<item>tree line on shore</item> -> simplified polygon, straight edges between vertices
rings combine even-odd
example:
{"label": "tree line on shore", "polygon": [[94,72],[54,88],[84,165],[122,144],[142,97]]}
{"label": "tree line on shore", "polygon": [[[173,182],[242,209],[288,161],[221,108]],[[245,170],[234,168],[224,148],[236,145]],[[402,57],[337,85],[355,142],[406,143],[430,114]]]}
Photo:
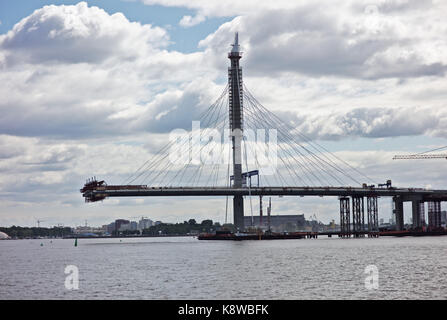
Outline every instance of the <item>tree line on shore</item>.
{"label": "tree line on shore", "polygon": [[150,227],[141,231],[137,230],[129,230],[118,232],[114,231],[113,235],[139,235],[148,236],[171,235],[180,235],[195,234],[205,232],[212,232],[218,230],[222,228],[221,224],[218,222],[213,223],[213,220],[204,220],[200,223],[197,223],[195,219],[190,219],[189,221],[185,221],[182,223],[177,223],[173,224],[167,223],[163,223],[156,225]]}
{"label": "tree line on shore", "polygon": [[[231,230],[234,228],[232,224],[226,224],[222,226],[219,222],[214,222],[211,220],[204,220],[198,224],[194,218],[182,223],[162,223],[143,230],[127,230],[118,232],[114,231],[111,236],[129,236],[136,235],[149,236],[172,235],[183,235],[214,232],[223,228],[224,227]],[[10,227],[0,227],[0,232],[4,232],[12,238],[24,239],[25,238],[32,238],[47,237],[51,238],[64,237],[75,237],[76,235],[71,227],[54,227],[50,228],[40,227],[27,227],[14,226]]]}
{"label": "tree line on shore", "polygon": [[38,227],[27,227],[13,226],[11,227],[0,227],[0,232],[4,232],[12,238],[29,238],[48,237],[52,238],[61,237],[67,236],[73,234],[71,227],[54,227],[50,228]]}

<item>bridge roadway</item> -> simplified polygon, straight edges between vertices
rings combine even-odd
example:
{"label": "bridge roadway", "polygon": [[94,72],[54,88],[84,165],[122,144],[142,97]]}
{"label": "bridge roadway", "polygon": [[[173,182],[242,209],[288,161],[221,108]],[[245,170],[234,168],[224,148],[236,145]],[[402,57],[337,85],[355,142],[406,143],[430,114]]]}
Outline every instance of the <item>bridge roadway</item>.
{"label": "bridge roadway", "polygon": [[253,187],[249,189],[248,187],[237,188],[227,187],[172,187],[118,186],[105,186],[84,192],[83,196],[92,200],[109,197],[145,197],[152,196],[156,197],[171,196],[246,196],[250,195],[257,196],[310,196],[369,197],[399,197],[401,201],[411,201],[416,199],[422,201],[447,201],[447,190],[437,190],[414,188],[381,188],[337,187]]}

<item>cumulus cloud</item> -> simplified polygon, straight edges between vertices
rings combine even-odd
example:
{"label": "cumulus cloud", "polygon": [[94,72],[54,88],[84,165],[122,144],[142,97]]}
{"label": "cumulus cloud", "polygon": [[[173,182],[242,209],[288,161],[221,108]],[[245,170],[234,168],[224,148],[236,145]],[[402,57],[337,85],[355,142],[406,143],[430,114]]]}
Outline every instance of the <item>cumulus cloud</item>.
{"label": "cumulus cloud", "polygon": [[[0,89],[1,101],[0,133],[27,136],[85,137],[135,133],[139,131],[170,131],[172,126],[161,129],[156,117],[160,109],[172,109],[176,106],[187,108],[187,113],[193,115],[205,107],[200,97],[217,89],[208,78],[201,85],[190,86],[197,77],[213,73],[213,69],[207,71],[201,53],[185,54],[165,49],[169,39],[167,32],[161,28],[129,21],[120,13],[110,15],[100,8],[87,6],[84,1],[74,6],[45,6],[19,22],[7,34],[0,36],[0,60],[1,66],[0,81],[5,84]],[[181,90],[176,96],[169,93]],[[157,101],[165,101],[163,107]],[[177,110],[177,115],[185,111]]]}
{"label": "cumulus cloud", "polygon": [[445,27],[434,27],[431,21],[441,19],[439,7],[426,2],[423,11],[415,1],[407,3],[407,7],[414,9],[403,15],[388,6],[382,5],[373,6],[377,11],[368,11],[369,6],[361,6],[352,2],[343,2],[332,1],[302,3],[294,8],[281,9],[257,10],[252,14],[240,16],[223,25],[214,33],[210,35],[200,43],[202,47],[216,53],[225,45],[231,42],[231,34],[236,30],[240,31],[246,55],[246,65],[259,74],[277,74],[294,72],[314,76],[322,76],[327,75],[367,79],[398,78],[408,78],[428,76],[444,76],[447,66],[446,56],[447,50],[447,41],[439,40],[438,33],[445,33]]}
{"label": "cumulus cloud", "polygon": [[12,30],[0,38],[0,49],[4,51],[6,56],[6,64],[41,63],[78,63],[87,62],[97,63],[111,58],[125,60],[133,60],[142,55],[147,55],[156,48],[164,47],[168,44],[169,38],[165,29],[148,25],[142,25],[136,22],[129,22],[123,14],[117,13],[110,15],[98,7],[88,7],[87,2],[81,2],[74,6],[45,6],[17,23]]}
{"label": "cumulus cloud", "polygon": [[[333,112],[323,115],[308,115],[301,117],[297,116],[293,119],[291,114],[283,115],[283,119],[288,119],[299,131],[314,139],[321,139],[325,140],[336,139],[341,139],[347,137],[363,137],[374,138],[400,136],[405,136],[428,135],[433,133],[433,128],[439,128],[441,122],[445,122],[447,118],[447,112],[434,110],[430,108],[412,108],[405,107],[401,108],[357,108],[345,113],[337,112]],[[436,131],[435,135],[442,136],[447,138],[446,132]]]}
{"label": "cumulus cloud", "polygon": [[180,26],[185,27],[191,27],[196,25],[204,21],[205,21],[205,17],[203,15],[199,14],[197,14],[197,15],[193,17],[188,15],[183,17],[180,21],[179,24]]}

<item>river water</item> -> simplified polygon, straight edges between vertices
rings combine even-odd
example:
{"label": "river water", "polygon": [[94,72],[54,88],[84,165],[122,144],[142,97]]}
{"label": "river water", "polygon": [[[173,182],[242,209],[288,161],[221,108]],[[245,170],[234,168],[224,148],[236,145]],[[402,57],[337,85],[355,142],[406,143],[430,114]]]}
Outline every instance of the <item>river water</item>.
{"label": "river water", "polygon": [[[76,248],[73,240],[24,240],[0,241],[0,299],[447,299],[447,236],[442,237],[406,238],[352,239],[328,238],[291,240],[253,241],[201,241],[190,237],[160,238],[80,239]],[[76,266],[79,273],[79,290],[68,290],[65,285],[66,279],[65,268],[70,265]],[[378,270],[377,289],[365,286],[365,278],[370,277],[364,268],[374,264]]]}

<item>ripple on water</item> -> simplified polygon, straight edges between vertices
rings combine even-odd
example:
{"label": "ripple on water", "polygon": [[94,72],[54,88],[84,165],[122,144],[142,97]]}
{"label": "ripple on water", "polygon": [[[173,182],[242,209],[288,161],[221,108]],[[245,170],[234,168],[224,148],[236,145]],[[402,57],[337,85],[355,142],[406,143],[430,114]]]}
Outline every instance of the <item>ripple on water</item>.
{"label": "ripple on water", "polygon": [[[199,241],[193,238],[145,239],[140,238],[124,239],[80,239],[76,248],[72,240],[0,241],[0,257],[3,265],[0,271],[0,299],[447,299],[447,283],[445,279],[447,268],[447,237],[407,238],[387,238],[374,239],[321,239],[228,242]],[[65,277],[64,270],[67,265],[77,265],[80,273],[80,289],[76,291],[67,291],[64,286]],[[372,264],[379,268],[379,290],[369,290],[365,288],[365,267]]]}

